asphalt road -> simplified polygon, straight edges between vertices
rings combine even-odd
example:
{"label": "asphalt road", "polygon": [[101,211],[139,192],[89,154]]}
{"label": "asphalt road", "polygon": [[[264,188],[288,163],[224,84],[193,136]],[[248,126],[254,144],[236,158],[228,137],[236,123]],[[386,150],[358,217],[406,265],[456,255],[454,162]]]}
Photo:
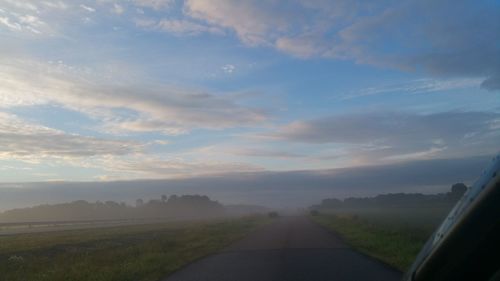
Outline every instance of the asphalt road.
{"label": "asphalt road", "polygon": [[314,281],[328,280],[333,281],[360,281],[364,280],[375,281],[382,281],[401,280],[401,273],[377,261],[359,253],[349,248],[336,236],[315,224],[305,217],[284,217],[271,224],[259,229],[244,239],[239,241],[220,252],[197,261],[176,272],[164,280],[169,281],[291,281],[301,280]]}

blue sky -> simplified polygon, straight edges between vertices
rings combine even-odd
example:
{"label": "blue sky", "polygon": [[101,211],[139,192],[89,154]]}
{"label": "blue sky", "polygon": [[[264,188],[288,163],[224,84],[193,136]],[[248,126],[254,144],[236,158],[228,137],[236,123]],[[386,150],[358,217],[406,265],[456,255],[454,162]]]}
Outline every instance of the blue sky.
{"label": "blue sky", "polygon": [[245,172],[265,172],[336,169],[378,165],[402,165],[408,162],[441,159],[465,160],[497,153],[500,146],[500,1],[359,1],[288,1],[158,0],[28,1],[0,0],[0,182],[77,181],[99,181],[184,178]]}

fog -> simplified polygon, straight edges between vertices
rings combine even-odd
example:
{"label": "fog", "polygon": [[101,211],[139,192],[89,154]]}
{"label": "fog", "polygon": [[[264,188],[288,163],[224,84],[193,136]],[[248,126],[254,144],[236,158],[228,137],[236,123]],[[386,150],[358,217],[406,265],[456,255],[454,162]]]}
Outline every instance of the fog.
{"label": "fog", "polygon": [[151,199],[158,199],[163,195],[170,196],[174,194],[180,195],[193,194],[205,195],[223,204],[248,204],[279,208],[301,208],[315,204],[326,198],[338,198],[372,196],[385,193],[408,193],[415,192],[429,194],[447,192],[453,183],[460,182],[470,185],[479,175],[491,157],[472,157],[470,158],[415,161],[396,164],[314,171],[265,172],[239,173],[169,180],[154,180],[99,182],[54,182],[32,183],[0,183],[0,210],[4,211],[9,209],[44,204],[51,204],[75,201],[75,200],[124,202],[133,206],[139,197],[146,202]]}

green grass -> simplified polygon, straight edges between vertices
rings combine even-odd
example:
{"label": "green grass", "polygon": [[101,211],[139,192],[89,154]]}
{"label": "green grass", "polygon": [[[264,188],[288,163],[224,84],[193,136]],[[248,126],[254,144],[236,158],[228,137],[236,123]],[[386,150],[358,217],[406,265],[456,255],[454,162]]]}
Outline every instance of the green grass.
{"label": "green grass", "polygon": [[91,281],[124,280],[136,281],[141,280],[158,280],[186,264],[220,249],[232,242],[242,238],[249,232],[268,221],[266,217],[248,217],[246,218],[192,223],[174,223],[128,226],[14,235],[0,237],[0,280],[13,281],[21,280],[32,281],[87,280]]}
{"label": "green grass", "polygon": [[432,221],[425,223],[419,220],[417,224],[407,220],[393,219],[387,216],[363,216],[343,213],[345,214],[322,214],[318,216],[312,216],[312,219],[318,223],[336,232],[350,245],[361,252],[376,258],[402,271],[407,270],[434,229],[436,222]]}

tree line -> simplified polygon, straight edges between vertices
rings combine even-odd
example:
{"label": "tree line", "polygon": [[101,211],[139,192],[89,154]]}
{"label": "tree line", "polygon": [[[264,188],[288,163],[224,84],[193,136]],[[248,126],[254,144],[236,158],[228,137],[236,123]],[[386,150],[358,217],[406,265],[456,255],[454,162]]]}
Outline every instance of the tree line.
{"label": "tree line", "polygon": [[467,186],[462,183],[457,183],[452,186],[450,192],[437,194],[405,193],[395,193],[383,194],[372,197],[351,197],[343,199],[331,198],[325,199],[319,204],[311,206],[311,209],[318,210],[352,208],[388,208],[395,207],[399,208],[406,207],[421,207],[423,208],[431,206],[452,206],[460,199],[467,190]]}
{"label": "tree line", "polygon": [[37,205],[33,207],[8,210],[0,214],[0,221],[6,222],[15,221],[61,221],[84,220],[136,219],[151,218],[202,218],[219,216],[225,214],[225,207],[218,202],[211,200],[209,197],[201,195],[185,195],[179,196],[175,195],[169,196],[163,195],[158,199],[153,199],[146,202],[142,199],[137,199],[134,207],[123,202],[105,201],[90,202],[83,200],[74,201],[69,203]]}

